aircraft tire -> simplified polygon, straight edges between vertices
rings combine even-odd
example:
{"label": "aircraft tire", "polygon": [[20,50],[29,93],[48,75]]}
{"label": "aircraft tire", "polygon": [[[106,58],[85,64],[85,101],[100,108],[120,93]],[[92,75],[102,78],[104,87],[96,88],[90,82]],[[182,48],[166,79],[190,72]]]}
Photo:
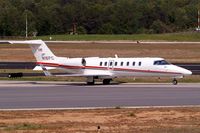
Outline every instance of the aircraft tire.
{"label": "aircraft tire", "polygon": [[177,85],[178,83],[179,82],[175,79],[173,79],[172,83],[174,84],[172,85]]}
{"label": "aircraft tire", "polygon": [[106,85],[110,84],[111,79],[104,79],[103,82],[104,85]]}

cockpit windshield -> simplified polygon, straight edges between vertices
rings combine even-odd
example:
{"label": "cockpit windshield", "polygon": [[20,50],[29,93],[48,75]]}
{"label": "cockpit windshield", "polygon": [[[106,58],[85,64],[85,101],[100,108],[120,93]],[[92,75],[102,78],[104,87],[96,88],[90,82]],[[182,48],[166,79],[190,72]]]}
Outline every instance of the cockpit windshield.
{"label": "cockpit windshield", "polygon": [[162,60],[157,60],[159,61],[154,61],[154,65],[169,65],[171,63],[166,62],[168,61]]}

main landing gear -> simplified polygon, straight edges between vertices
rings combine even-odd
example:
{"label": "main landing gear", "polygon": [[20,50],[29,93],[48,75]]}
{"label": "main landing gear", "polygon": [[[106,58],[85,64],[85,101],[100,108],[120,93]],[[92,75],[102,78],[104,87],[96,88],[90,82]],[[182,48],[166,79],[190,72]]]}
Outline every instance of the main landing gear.
{"label": "main landing gear", "polygon": [[94,85],[95,82],[93,81],[91,82],[87,82],[87,85]]}
{"label": "main landing gear", "polygon": [[[94,85],[95,83],[95,79],[98,79],[98,77],[88,77],[86,83],[87,81],[87,85]],[[103,85],[107,85],[111,83],[110,82],[113,80],[111,79],[103,79]]]}
{"label": "main landing gear", "polygon": [[172,85],[177,85],[178,83],[177,79],[174,78],[172,82],[174,84]]}
{"label": "main landing gear", "polygon": [[110,81],[113,79],[103,79],[103,84],[106,85],[110,84]]}

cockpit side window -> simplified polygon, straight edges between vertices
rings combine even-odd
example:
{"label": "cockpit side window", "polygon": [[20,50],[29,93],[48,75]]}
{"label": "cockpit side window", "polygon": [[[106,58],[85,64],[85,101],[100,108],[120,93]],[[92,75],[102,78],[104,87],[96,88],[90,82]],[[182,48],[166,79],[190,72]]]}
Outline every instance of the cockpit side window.
{"label": "cockpit side window", "polygon": [[154,61],[154,65],[169,65],[169,63],[167,61],[163,60],[157,60],[159,61]]}

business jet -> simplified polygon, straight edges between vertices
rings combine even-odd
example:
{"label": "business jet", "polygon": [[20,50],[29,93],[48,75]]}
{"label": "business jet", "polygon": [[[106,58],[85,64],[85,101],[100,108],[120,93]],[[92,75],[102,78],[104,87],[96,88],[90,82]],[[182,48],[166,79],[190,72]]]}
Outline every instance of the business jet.
{"label": "business jet", "polygon": [[[42,40],[30,40],[26,41],[9,41],[10,44],[29,44],[35,57],[37,61],[37,66],[33,70],[42,70],[46,76],[67,76],[78,77],[76,76],[86,77],[86,81],[89,86],[95,84],[95,79],[102,79],[103,84],[110,84],[113,78],[122,77],[169,77],[173,79],[172,82],[175,86],[178,82],[177,79],[192,74],[192,72],[188,70],[169,63],[162,58],[148,58],[150,57],[142,58],[119,58],[116,54],[114,58],[102,58],[96,57],[78,58],[56,57],[52,52]],[[52,74],[50,70],[61,70],[65,74]]]}

